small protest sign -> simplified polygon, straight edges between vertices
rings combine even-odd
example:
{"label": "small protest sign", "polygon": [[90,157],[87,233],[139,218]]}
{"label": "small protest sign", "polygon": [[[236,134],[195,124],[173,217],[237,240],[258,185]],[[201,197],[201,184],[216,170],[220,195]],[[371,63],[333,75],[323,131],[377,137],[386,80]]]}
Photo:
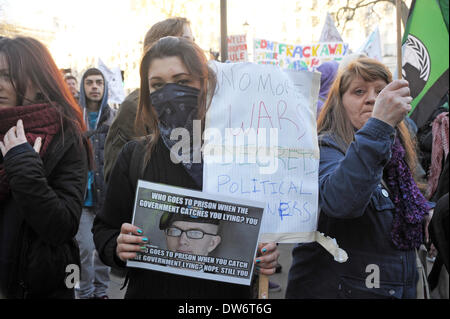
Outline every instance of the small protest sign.
{"label": "small protest sign", "polygon": [[136,258],[127,261],[127,266],[148,269],[192,277],[245,285],[250,285],[254,266],[254,262],[264,207],[263,203],[247,200],[207,194],[201,192],[138,180],[132,223],[143,230],[143,235],[149,238],[149,243],[142,247]]}
{"label": "small protest sign", "polygon": [[244,34],[242,35],[232,35],[228,36],[228,59],[232,62],[247,62],[248,60],[248,55],[246,35]]}
{"label": "small protest sign", "polygon": [[98,67],[102,72],[106,78],[108,85],[109,92],[108,101],[110,103],[114,103],[121,104],[125,98],[125,94],[121,72],[120,68],[118,67],[111,69],[110,70],[100,58],[98,61]]}

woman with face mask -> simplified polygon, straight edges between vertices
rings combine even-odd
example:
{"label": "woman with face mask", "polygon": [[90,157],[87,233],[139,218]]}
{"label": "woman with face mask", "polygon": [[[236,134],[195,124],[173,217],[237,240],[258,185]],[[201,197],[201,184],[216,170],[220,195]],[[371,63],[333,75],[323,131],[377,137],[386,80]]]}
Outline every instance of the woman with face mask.
{"label": "woman with face mask", "polygon": [[[148,181],[198,190],[202,190],[202,163],[193,161],[199,156],[200,148],[193,149],[192,142],[189,148],[189,163],[176,161],[177,155],[171,151],[175,142],[170,139],[171,133],[178,128],[186,129],[192,138],[194,120],[198,120],[203,130],[208,101],[207,96],[211,97],[216,85],[215,75],[208,65],[203,51],[193,42],[185,38],[165,37],[156,42],[144,55],[140,66],[141,86],[139,102],[136,119],[136,127],[140,136],[146,136],[143,141],[134,141],[126,144],[119,156],[110,177],[104,208],[94,221],[94,239],[98,251],[103,261],[110,266],[124,268],[127,260],[135,257],[141,246],[147,244],[149,240],[142,236],[142,231],[131,224],[137,177],[130,174],[131,161],[135,147],[144,147],[143,164],[139,169],[141,178]],[[182,276],[147,270],[129,268],[126,298],[248,298],[253,295],[251,287]],[[258,259],[262,274],[274,274],[278,253],[275,244],[260,244],[259,250],[262,254]]]}
{"label": "woman with face mask", "polygon": [[79,251],[75,239],[80,219],[88,166],[88,143],[83,136],[85,129],[80,109],[69,90],[50,54],[43,44],[32,38],[18,37],[13,39],[7,38],[0,39],[0,242],[0,293],[9,298],[74,298],[73,284],[66,282],[66,271],[69,265],[72,272],[79,264]]}
{"label": "woman with face mask", "polygon": [[[122,103],[110,128],[105,142],[104,157],[104,174],[106,183],[109,179],[109,176],[112,170],[117,157],[123,146],[137,136],[135,131],[134,122],[136,115],[140,89],[138,88],[130,93]],[[156,23],[149,29],[144,38],[143,53],[155,42],[161,38],[167,36],[172,36],[183,37],[194,41],[194,37],[192,33],[190,21],[183,17],[172,17]]]}

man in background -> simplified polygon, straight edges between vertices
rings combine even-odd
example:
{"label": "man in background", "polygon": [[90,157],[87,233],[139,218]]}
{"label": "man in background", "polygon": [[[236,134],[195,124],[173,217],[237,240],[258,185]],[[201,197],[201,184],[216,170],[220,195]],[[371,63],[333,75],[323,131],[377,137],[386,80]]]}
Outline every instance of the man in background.
{"label": "man in background", "polygon": [[72,75],[68,75],[66,76],[65,77],[65,81],[68,86],[70,90],[70,91],[76,100],[78,101],[79,97],[78,84],[76,77],[75,77]]}
{"label": "man in background", "polygon": [[92,227],[95,216],[102,208],[104,202],[105,192],[105,185],[103,173],[103,155],[105,142],[107,133],[116,113],[108,104],[108,87],[103,73],[99,69],[93,68],[89,68],[84,74],[81,81],[79,103],[82,109],[87,129],[87,136],[90,140],[93,148],[94,162],[92,170],[88,172],[88,180],[85,198],[80,223],[79,230],[76,236],[80,248],[81,270],[81,275],[80,286],[77,290],[77,297],[81,299],[108,299],[107,292],[110,280],[109,276],[110,268],[104,265],[101,261],[95,248],[93,240]]}

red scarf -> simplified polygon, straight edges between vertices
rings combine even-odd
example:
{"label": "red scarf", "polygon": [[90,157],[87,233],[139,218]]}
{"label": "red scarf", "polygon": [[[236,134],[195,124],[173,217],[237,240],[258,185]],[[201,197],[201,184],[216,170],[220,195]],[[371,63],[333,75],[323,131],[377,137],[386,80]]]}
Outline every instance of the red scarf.
{"label": "red scarf", "polygon": [[[36,138],[40,136],[42,140],[41,147],[39,154],[41,158],[44,156],[53,138],[59,131],[61,127],[59,112],[56,108],[47,104],[38,104],[34,105],[19,106],[0,109],[0,140],[3,141],[5,135],[10,128],[17,125],[17,121],[20,119],[23,121],[24,129],[27,140],[31,145],[34,145]],[[0,165],[0,200],[6,199],[9,195],[9,184],[4,167],[3,162]]]}

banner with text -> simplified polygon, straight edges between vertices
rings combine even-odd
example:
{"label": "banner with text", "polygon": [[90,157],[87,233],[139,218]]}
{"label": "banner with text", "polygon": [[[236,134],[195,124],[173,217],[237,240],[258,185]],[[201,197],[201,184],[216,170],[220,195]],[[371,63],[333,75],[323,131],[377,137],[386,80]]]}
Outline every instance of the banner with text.
{"label": "banner with text", "polygon": [[216,195],[209,195],[201,192],[138,180],[132,224],[143,230],[143,235],[149,239],[149,243],[142,247],[136,258],[127,261],[127,266],[148,269],[192,277],[226,282],[250,286],[260,229],[264,208],[264,203]]}
{"label": "banner with text", "polygon": [[228,36],[227,41],[228,39],[228,59],[232,62],[247,62],[248,60],[248,52],[246,36],[245,34],[243,35],[232,35]]}
{"label": "banner with text", "polygon": [[336,42],[330,42],[300,45],[294,45],[263,39],[254,39],[254,62],[260,64],[267,64],[276,65],[284,69],[305,70],[312,70],[321,64],[327,61],[335,60],[339,62],[348,53],[349,47],[348,43]]}

